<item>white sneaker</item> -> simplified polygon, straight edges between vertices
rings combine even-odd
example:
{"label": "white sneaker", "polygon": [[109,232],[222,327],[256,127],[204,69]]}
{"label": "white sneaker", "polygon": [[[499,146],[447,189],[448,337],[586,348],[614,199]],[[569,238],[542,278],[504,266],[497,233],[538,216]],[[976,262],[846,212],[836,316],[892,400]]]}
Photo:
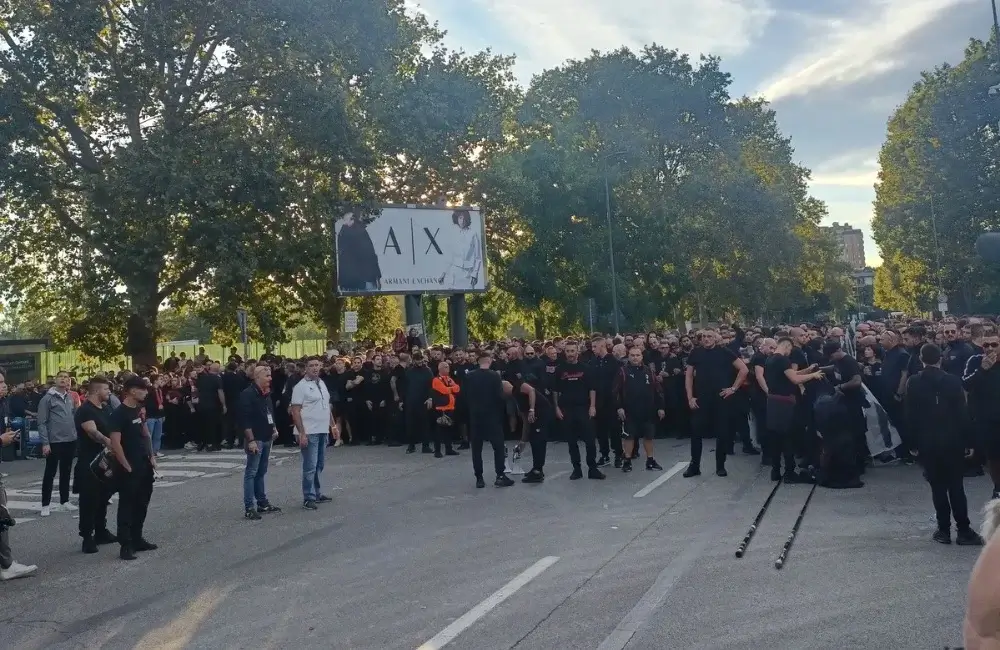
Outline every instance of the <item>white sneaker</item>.
{"label": "white sneaker", "polygon": [[9,568],[0,570],[0,580],[11,580],[29,576],[35,573],[38,567],[35,565],[23,565],[16,562],[13,562]]}
{"label": "white sneaker", "polygon": [[158,460],[159,459],[165,458],[165,454],[162,452],[156,452],[155,456]]}
{"label": "white sneaker", "polygon": [[40,514],[41,517],[46,517],[50,516],[51,512],[51,506],[42,506],[42,508]]}
{"label": "white sneaker", "polygon": [[71,502],[67,501],[67,502],[60,504],[60,510],[68,512],[74,512],[79,510],[79,508]]}
{"label": "white sneaker", "polygon": [[189,442],[184,445],[184,449],[187,450],[193,450],[197,448],[196,444],[192,442]]}

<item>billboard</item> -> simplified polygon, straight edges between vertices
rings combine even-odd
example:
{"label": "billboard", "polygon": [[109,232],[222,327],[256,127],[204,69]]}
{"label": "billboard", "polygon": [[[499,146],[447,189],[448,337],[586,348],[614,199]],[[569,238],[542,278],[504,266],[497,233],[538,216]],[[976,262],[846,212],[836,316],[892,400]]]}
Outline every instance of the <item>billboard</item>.
{"label": "billboard", "polygon": [[348,212],[335,223],[337,260],[338,294],[345,295],[399,294],[416,293],[481,293],[487,289],[485,257],[484,223],[480,210],[473,208],[448,208],[384,206],[373,220],[367,224],[353,212]]}

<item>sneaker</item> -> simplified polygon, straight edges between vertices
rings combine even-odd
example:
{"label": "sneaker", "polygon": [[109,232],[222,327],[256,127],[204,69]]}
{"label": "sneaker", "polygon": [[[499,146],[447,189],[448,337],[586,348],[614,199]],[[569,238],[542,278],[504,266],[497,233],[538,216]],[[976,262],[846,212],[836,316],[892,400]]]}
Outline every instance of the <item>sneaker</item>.
{"label": "sneaker", "polygon": [[83,538],[82,544],[82,552],[86,554],[94,554],[99,552],[98,545],[92,535]]}
{"label": "sneaker", "polygon": [[416,450],[415,445],[408,445],[405,451],[405,453],[410,454],[414,453]]}
{"label": "sneaker", "polygon": [[460,456],[459,452],[451,448],[447,448],[445,452],[446,457],[447,456]]}
{"label": "sneaker", "polygon": [[965,529],[963,530],[957,530],[956,541],[956,545],[967,546],[984,546],[984,541],[982,537],[971,529]]}
{"label": "sneaker", "polygon": [[653,457],[648,457],[646,462],[645,469],[653,471],[661,471],[664,469],[657,462]]}
{"label": "sneaker", "polygon": [[624,473],[633,472],[633,467],[631,459],[627,459],[622,462],[621,468]]}
{"label": "sneaker", "polygon": [[514,481],[505,475],[499,475],[496,479],[494,486],[499,488],[512,486],[515,484]]}
{"label": "sneaker", "polygon": [[432,452],[432,448],[428,445],[422,445],[421,449],[421,453],[426,454],[431,454]]}
{"label": "sneaker", "polygon": [[35,565],[23,565],[14,561],[9,568],[0,570],[0,580],[6,581],[26,577],[35,573],[38,567]]}
{"label": "sneaker", "polygon": [[441,451],[439,450],[438,450],[433,453],[434,458],[439,458],[437,459],[443,458],[443,455]]}
{"label": "sneaker", "polygon": [[198,447],[197,446],[194,442],[189,442],[184,445],[183,449],[186,450],[194,450]]}
{"label": "sneaker", "polygon": [[776,482],[782,480],[782,475],[780,469],[776,468],[777,467],[772,467],[770,474],[770,480]]}
{"label": "sneaker", "polygon": [[588,479],[597,480],[603,480],[607,477],[605,474],[595,467],[588,470]]}
{"label": "sneaker", "polygon": [[943,544],[948,545],[952,544],[952,540],[950,535],[950,531],[940,530],[936,530],[932,537],[933,541]]}
{"label": "sneaker", "polygon": [[40,513],[41,518],[42,517],[46,517],[50,516],[51,512],[51,506],[42,506]]}
{"label": "sneaker", "polygon": [[103,545],[117,543],[118,541],[117,537],[108,530],[104,529],[105,530],[98,531],[95,535],[95,540],[98,545]]}
{"label": "sneaker", "polygon": [[458,450],[469,450],[470,448],[470,443],[467,441],[462,441],[458,446]]}
{"label": "sneaker", "polygon": [[742,450],[743,454],[748,455],[760,455],[761,451],[752,445],[748,446],[744,446]]}
{"label": "sneaker", "polygon": [[128,546],[122,546],[120,550],[120,559],[127,561],[137,560],[137,556],[132,548]]}
{"label": "sneaker", "polygon": [[158,459],[162,459],[166,457],[166,456],[163,452],[159,451],[155,453],[155,457]]}
{"label": "sneaker", "polygon": [[258,505],[257,512],[262,514],[277,513],[281,512],[281,508],[272,505],[268,503],[262,505]]}
{"label": "sneaker", "polygon": [[333,445],[335,448],[343,446],[343,444],[344,444],[342,439],[337,439]]}
{"label": "sneaker", "polygon": [[261,520],[262,518],[257,509],[251,508],[246,508],[244,515],[245,519],[253,521]]}
{"label": "sneaker", "polygon": [[68,512],[75,512],[79,510],[79,508],[71,502],[67,501],[67,502],[60,504],[60,510]]}
{"label": "sneaker", "polygon": [[602,455],[597,462],[597,467],[603,467],[607,465],[611,462],[609,455]]}
{"label": "sneaker", "polygon": [[484,480],[483,477],[479,476],[480,477],[476,477],[476,488],[485,488],[486,485]]}
{"label": "sneaker", "polygon": [[303,508],[309,510],[316,510],[318,509],[315,501],[311,500],[306,500],[303,504]]}
{"label": "sneaker", "polygon": [[328,496],[322,494],[317,497],[316,502],[319,503],[327,503],[332,501],[332,498]]}
{"label": "sneaker", "polygon": [[719,477],[724,477],[728,476],[728,474],[727,470],[723,467],[719,468],[718,467],[715,474]]}
{"label": "sneaker", "polygon": [[538,470],[532,469],[522,478],[521,483],[542,483],[544,480],[544,475],[540,472]]}
{"label": "sneaker", "polygon": [[141,552],[157,550],[158,546],[148,541],[141,537],[138,542],[135,544],[134,548],[136,552]]}
{"label": "sneaker", "polygon": [[622,468],[623,466],[623,461],[624,463],[622,456],[618,454],[616,454],[614,460],[613,466],[616,468]]}
{"label": "sneaker", "polygon": [[577,480],[582,479],[583,475],[581,467],[575,467],[569,477],[569,480]]}
{"label": "sneaker", "polygon": [[701,475],[700,467],[690,463],[688,467],[683,474],[683,478],[689,478]]}

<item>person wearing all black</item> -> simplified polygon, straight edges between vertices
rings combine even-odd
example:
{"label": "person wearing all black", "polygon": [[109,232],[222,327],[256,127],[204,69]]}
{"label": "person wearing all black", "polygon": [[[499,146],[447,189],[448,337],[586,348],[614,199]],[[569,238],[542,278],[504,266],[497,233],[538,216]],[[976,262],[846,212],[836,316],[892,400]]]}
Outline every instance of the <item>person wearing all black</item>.
{"label": "person wearing all black", "polygon": [[565,345],[566,360],[556,368],[553,401],[556,417],[561,423],[561,427],[569,445],[569,452],[573,469],[569,480],[577,480],[583,478],[579,448],[579,441],[584,441],[588,471],[588,478],[598,480],[606,478],[597,466],[597,449],[594,431],[594,418],[596,414],[596,387],[592,368],[579,360],[579,345],[571,341]]}
{"label": "person wearing all black", "polygon": [[506,398],[503,381],[498,373],[491,370],[492,356],[488,351],[481,351],[478,358],[479,367],[465,377],[462,389],[466,394],[470,416],[470,442],[473,465],[477,488],[485,488],[484,471],[482,456],[484,443],[488,441],[493,448],[494,466],[496,476],[495,487],[509,487],[515,483],[505,474],[505,449],[503,435],[503,421],[506,416]]}
{"label": "person wearing all black", "polygon": [[685,424],[688,409],[683,396],[684,391],[683,382],[683,364],[677,352],[678,348],[676,344],[664,339],[659,342],[659,351],[658,360],[654,369],[654,373],[661,385],[667,417],[661,422],[659,428],[664,437],[671,432],[676,432],[681,438],[688,427]]}
{"label": "person wearing all black", "polygon": [[412,361],[405,374],[405,391],[403,395],[404,410],[403,410],[408,442],[406,453],[414,453],[418,442],[421,444],[421,453],[433,453],[430,444],[431,431],[430,426],[431,422],[429,410],[430,391],[434,373],[429,367],[423,354],[419,350],[412,355]]}
{"label": "person wearing all black", "polygon": [[707,330],[701,335],[701,347],[694,349],[688,359],[688,364],[685,374],[685,388],[689,406],[692,411],[693,429],[691,441],[691,461],[683,476],[689,478],[701,474],[700,466],[703,447],[703,438],[716,437],[716,475],[722,477],[728,476],[725,466],[727,452],[732,440],[733,432],[728,400],[738,391],[749,371],[744,362],[731,351],[718,345],[718,332]]}
{"label": "person wearing all black", "polygon": [[389,383],[393,398],[391,404],[390,413],[390,433],[387,446],[393,447],[402,446],[406,438],[406,424],[403,411],[404,407],[404,398],[406,394],[406,373],[410,363],[410,355],[407,351],[399,354],[398,363],[390,370]]}
{"label": "person wearing all black", "polygon": [[546,458],[549,435],[555,420],[554,410],[550,401],[536,386],[539,382],[536,376],[530,373],[515,384],[507,383],[504,388],[514,395],[519,411],[527,423],[527,439],[532,451],[532,468],[522,479],[522,483],[540,483],[544,481],[544,466]]}
{"label": "person wearing all black", "polygon": [[118,539],[107,529],[107,513],[108,503],[115,490],[115,485],[100,481],[89,465],[104,448],[110,448],[111,425],[110,421],[111,409],[108,403],[111,392],[107,379],[96,375],[86,386],[86,398],[75,412],[74,417],[78,435],[77,456],[77,484],[79,495],[79,533],[82,539],[82,551],[89,554],[98,552],[98,545],[116,543]]}
{"label": "person wearing all black", "polygon": [[[239,397],[243,390],[249,386],[250,380],[239,368],[238,362],[234,360],[228,363],[221,377],[226,404],[237,404]],[[223,431],[224,447],[228,449],[236,447],[242,448],[244,439],[240,431],[238,416],[235,409],[229,410],[223,418]]]}
{"label": "person wearing all black", "polygon": [[987,469],[993,482],[993,498],[1000,498],[1000,364],[997,363],[1000,340],[996,331],[987,331],[981,343],[985,353],[970,357],[962,379],[964,387],[968,394],[968,402],[976,446],[981,449],[986,461]]}
{"label": "person wearing all black", "polygon": [[594,419],[595,435],[599,448],[600,456],[597,462],[598,467],[606,466],[611,462],[610,455],[614,451],[614,467],[619,468],[623,467],[623,442],[620,434],[621,424],[615,414],[616,410],[614,387],[622,366],[607,350],[605,338],[601,337],[593,340],[591,357],[588,363],[591,369],[596,393],[596,415]]}
{"label": "person wearing all black", "polygon": [[882,361],[881,373],[877,382],[879,389],[873,392],[884,408],[891,424],[896,428],[900,435],[901,444],[897,450],[899,457],[909,457],[908,440],[903,414],[903,396],[905,392],[905,382],[907,370],[910,364],[910,356],[898,333],[888,329],[881,336],[881,344],[885,351]]}
{"label": "person wearing all black", "polygon": [[215,451],[221,449],[223,418],[226,414],[227,410],[222,380],[219,372],[220,366],[216,363],[211,363],[206,367],[205,371],[199,374],[196,380],[196,384],[198,395],[198,401],[195,407],[195,415],[199,431],[198,450]]}
{"label": "person wearing all black", "polygon": [[942,368],[942,350],[933,344],[925,344],[920,351],[920,359],[924,367],[921,372],[908,379],[904,406],[906,419],[912,433],[918,460],[924,471],[924,476],[930,485],[937,521],[937,529],[933,536],[934,541],[944,544],[951,544],[951,521],[953,516],[957,529],[956,542],[961,545],[983,545],[983,540],[972,529],[968,514],[968,503],[964,488],[964,459],[971,455],[971,446],[965,436],[968,417],[966,399],[961,380]]}
{"label": "person wearing all black", "polygon": [[863,374],[858,362],[844,351],[837,340],[829,340],[824,343],[823,352],[830,360],[833,367],[834,392],[841,396],[844,417],[832,429],[822,432],[823,459],[820,484],[826,487],[838,489],[863,487],[860,476],[864,471],[869,456],[866,436],[867,424],[864,412],[867,401],[863,387]]}
{"label": "person wearing all black", "polygon": [[147,541],[143,535],[147,513],[153,490],[155,459],[152,454],[149,438],[145,434],[142,417],[141,408],[148,389],[140,378],[132,377],[125,381],[122,403],[111,415],[109,425],[111,447],[118,465],[117,489],[120,497],[117,514],[117,536],[120,547],[120,557],[124,560],[135,560],[137,552],[155,550],[157,546]]}
{"label": "person wearing all black", "polygon": [[386,433],[388,422],[388,410],[393,403],[389,371],[383,367],[383,356],[375,355],[372,360],[372,368],[361,371],[364,379],[359,388],[360,392],[362,419],[362,428],[368,438],[367,445],[372,446],[381,444]]}
{"label": "person wearing all black", "polygon": [[[455,424],[460,442],[458,449],[462,450],[470,448],[469,439],[469,414],[466,396],[460,391],[456,396]],[[457,349],[454,354],[454,361],[451,365],[451,377],[461,389],[465,378],[469,373],[476,369],[476,365],[468,362],[468,358],[465,350]]]}
{"label": "person wearing all black", "polygon": [[972,345],[959,337],[958,326],[954,323],[946,323],[942,331],[947,342],[942,351],[942,370],[959,378],[962,377],[968,361],[976,352]]}
{"label": "person wearing all black", "polygon": [[629,351],[627,364],[618,369],[612,388],[613,403],[620,423],[624,457],[622,468],[623,472],[632,472],[632,451],[640,438],[646,455],[646,469],[659,471],[663,469],[654,458],[653,439],[657,423],[665,418],[665,407],[661,385],[653,371],[644,362],[642,349],[634,345]]}
{"label": "person wearing all black", "polygon": [[[766,390],[766,411],[760,431],[766,442],[761,444],[770,452],[771,477],[772,481],[800,482],[801,477],[797,474],[794,455],[798,444],[797,405],[801,392],[800,386],[823,378],[823,373],[809,368],[796,369],[791,361],[795,348],[792,338],[782,337],[776,343],[772,353],[764,359],[762,376]],[[784,475],[780,470],[784,459]]]}
{"label": "person wearing all black", "polygon": [[767,431],[767,410],[768,386],[765,375],[766,363],[776,346],[776,342],[770,338],[758,339],[756,350],[747,363],[749,372],[750,384],[750,407],[756,425],[758,442],[761,448],[762,465],[772,465],[772,451],[770,447],[770,437]]}

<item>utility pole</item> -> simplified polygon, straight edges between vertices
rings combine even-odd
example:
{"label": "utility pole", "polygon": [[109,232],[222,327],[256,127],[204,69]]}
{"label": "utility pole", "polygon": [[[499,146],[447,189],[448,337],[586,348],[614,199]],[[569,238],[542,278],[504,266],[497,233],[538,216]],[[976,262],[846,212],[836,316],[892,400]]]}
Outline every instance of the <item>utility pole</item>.
{"label": "utility pole", "polygon": [[616,335],[620,333],[618,300],[612,225],[611,214],[611,203],[610,186],[608,165],[610,157],[616,157],[624,155],[625,151],[618,151],[605,155],[603,159],[603,166],[605,193],[606,211],[606,221],[608,233],[611,282],[612,303],[613,313],[613,323]]}
{"label": "utility pole", "polygon": [[998,66],[1000,66],[1000,19],[998,19],[998,12],[996,0],[991,0],[994,30],[993,34],[995,41],[995,46]]}

